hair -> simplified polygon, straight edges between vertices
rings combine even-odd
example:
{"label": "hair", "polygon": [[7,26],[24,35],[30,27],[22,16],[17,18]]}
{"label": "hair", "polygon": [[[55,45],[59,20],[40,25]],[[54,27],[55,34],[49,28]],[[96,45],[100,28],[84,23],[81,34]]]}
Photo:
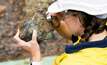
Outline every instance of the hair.
{"label": "hair", "polygon": [[[88,41],[89,37],[94,33],[97,34],[103,32],[105,29],[107,32],[107,28],[106,21],[107,23],[107,18],[105,19],[100,19],[95,16],[91,15],[88,14],[80,11],[70,10],[66,11],[68,12],[63,11],[65,12],[60,12],[63,14],[62,19],[67,15],[73,16],[77,16],[79,18],[80,22],[83,26],[85,29],[83,36],[82,34],[82,39],[84,39],[84,41]],[[57,27],[61,26],[60,25],[59,21],[58,23],[58,26]],[[52,25],[53,25],[53,24],[52,23]]]}
{"label": "hair", "polygon": [[83,39],[84,37],[85,41],[88,41],[89,38],[93,33],[97,34],[103,32],[105,29],[107,32],[107,28],[106,21],[107,23],[107,18],[105,19],[100,19],[95,16],[93,16],[83,12],[71,10],[69,10],[65,13],[64,14],[64,15],[68,15],[75,16],[79,17],[79,19],[81,23],[85,29],[84,34],[82,36]]}

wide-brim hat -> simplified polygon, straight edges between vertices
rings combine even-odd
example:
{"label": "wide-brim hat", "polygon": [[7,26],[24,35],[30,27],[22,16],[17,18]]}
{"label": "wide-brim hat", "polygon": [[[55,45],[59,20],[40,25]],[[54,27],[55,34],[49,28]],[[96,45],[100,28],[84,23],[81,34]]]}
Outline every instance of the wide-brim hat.
{"label": "wide-brim hat", "polygon": [[107,0],[58,0],[56,1],[49,6],[47,12],[48,13],[56,13],[61,12],[67,10],[74,10],[81,11],[87,13],[91,15],[100,15],[107,14]]}

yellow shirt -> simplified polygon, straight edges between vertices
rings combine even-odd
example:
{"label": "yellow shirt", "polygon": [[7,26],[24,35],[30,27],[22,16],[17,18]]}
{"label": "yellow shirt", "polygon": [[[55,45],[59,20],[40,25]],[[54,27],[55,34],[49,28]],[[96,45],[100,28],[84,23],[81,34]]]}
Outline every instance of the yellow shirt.
{"label": "yellow shirt", "polygon": [[83,49],[77,52],[69,54],[65,53],[57,57],[54,62],[53,65],[107,65],[107,47],[103,48],[89,48]]}

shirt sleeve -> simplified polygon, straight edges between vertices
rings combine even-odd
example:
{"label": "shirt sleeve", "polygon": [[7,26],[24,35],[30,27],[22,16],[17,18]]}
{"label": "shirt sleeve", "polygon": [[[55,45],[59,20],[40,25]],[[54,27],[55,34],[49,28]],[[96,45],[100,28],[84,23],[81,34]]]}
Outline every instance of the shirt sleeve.
{"label": "shirt sleeve", "polygon": [[41,65],[41,62],[36,62],[32,61],[30,65]]}

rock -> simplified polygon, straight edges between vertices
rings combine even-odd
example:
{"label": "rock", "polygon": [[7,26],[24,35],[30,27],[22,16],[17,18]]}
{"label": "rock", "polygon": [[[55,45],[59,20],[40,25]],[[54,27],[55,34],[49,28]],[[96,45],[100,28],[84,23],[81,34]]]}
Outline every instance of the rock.
{"label": "rock", "polygon": [[0,5],[0,17],[4,16],[5,10],[6,10],[6,6],[2,5]]}
{"label": "rock", "polygon": [[[32,16],[34,16],[34,12],[36,16],[34,17],[34,22],[33,22],[35,24],[37,23],[38,25],[37,27],[38,27],[38,36],[40,40],[39,42],[41,42],[40,44],[41,50],[43,56],[47,56],[47,55],[54,55],[63,52],[63,49],[64,47],[63,46],[64,46],[63,42],[56,42],[56,39],[58,39],[59,40],[59,37],[58,36],[60,35],[56,35],[56,33],[53,33],[53,31],[50,31],[50,30],[53,30],[53,28],[47,23],[46,16],[45,15],[47,8],[49,4],[52,0],[0,0],[0,4],[3,4],[3,5],[0,5],[0,15],[2,15],[3,14],[4,15],[5,14],[6,15],[0,18],[0,62],[1,60],[9,60],[14,58],[14,59],[20,58],[20,59],[25,57],[28,57],[28,54],[27,53],[23,52],[23,50],[21,48],[17,48],[14,45],[17,45],[17,43],[15,42],[15,40],[13,40],[13,36],[16,34],[16,30],[21,22],[22,25],[26,23],[27,23],[27,25],[29,26],[28,24],[32,24],[32,23],[27,23],[28,22],[31,20]],[[24,36],[28,35],[28,37],[25,37],[31,39],[31,37],[29,37],[29,35],[31,36],[30,34],[32,34],[32,28],[33,26],[31,26],[29,27],[29,30],[28,30],[28,28],[26,28],[26,26],[25,26],[26,31],[29,31],[29,33],[27,35],[26,32],[24,32],[25,34]],[[24,30],[24,28],[23,27],[21,28],[22,30],[21,33],[23,34],[23,30]],[[25,21],[25,23],[22,23],[23,20]],[[53,40],[53,41],[48,42],[49,40]],[[53,38],[54,35],[56,35],[56,37]],[[53,43],[53,42],[56,42],[56,43]],[[57,36],[58,38],[56,38]],[[14,45],[11,44],[14,44]],[[28,21],[26,22],[26,21]],[[36,27],[34,26],[34,27]],[[61,47],[59,48],[59,47]],[[5,11],[6,10],[6,11]],[[31,30],[30,30],[31,29]],[[29,31],[30,30],[30,31]],[[23,35],[22,35],[23,36]],[[55,39],[54,38],[55,38]],[[41,41],[42,41],[42,42]],[[62,50],[61,50],[62,49]],[[48,54],[49,53],[49,54]]]}
{"label": "rock", "polygon": [[21,23],[19,27],[20,31],[19,37],[23,40],[27,42],[31,40],[32,38],[32,34],[34,29],[35,31],[37,29],[37,25],[35,24],[33,20],[28,20],[24,21],[23,23]]}

